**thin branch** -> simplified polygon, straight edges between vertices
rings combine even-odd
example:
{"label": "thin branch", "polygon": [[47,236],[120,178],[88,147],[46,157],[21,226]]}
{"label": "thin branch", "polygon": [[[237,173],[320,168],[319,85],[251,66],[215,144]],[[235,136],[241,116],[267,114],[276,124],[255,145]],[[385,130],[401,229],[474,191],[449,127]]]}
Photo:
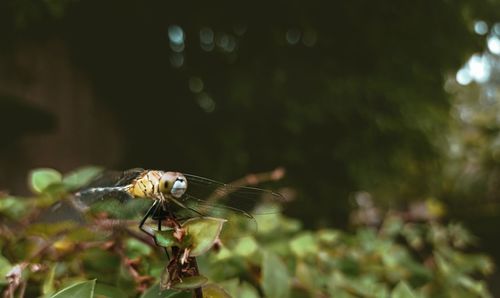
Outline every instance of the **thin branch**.
{"label": "thin branch", "polygon": [[228,184],[235,187],[231,192],[226,190],[222,192],[217,189],[205,200],[209,203],[213,203],[216,202],[223,197],[228,195],[233,192],[237,190],[237,187],[248,186],[255,186],[262,183],[272,181],[277,181],[283,178],[285,174],[284,168],[280,167],[268,172],[264,172],[253,174],[249,174]]}

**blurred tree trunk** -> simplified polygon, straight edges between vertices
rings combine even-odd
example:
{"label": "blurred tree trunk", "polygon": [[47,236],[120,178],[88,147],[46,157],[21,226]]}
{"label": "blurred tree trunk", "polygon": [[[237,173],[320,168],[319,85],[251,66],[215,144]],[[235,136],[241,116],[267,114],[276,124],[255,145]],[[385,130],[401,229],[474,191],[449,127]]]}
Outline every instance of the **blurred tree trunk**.
{"label": "blurred tree trunk", "polygon": [[[121,137],[112,113],[94,100],[92,84],[83,72],[78,70],[72,62],[65,44],[56,38],[47,40],[21,41],[16,44],[11,52],[0,57],[0,94],[21,98],[21,104],[38,108],[51,114],[55,120],[55,126],[51,131],[34,133],[28,131],[20,132],[17,136],[4,139],[0,157],[0,188],[15,193],[26,192],[25,176],[32,167],[54,167],[64,172],[88,164],[99,164],[112,167],[121,157]],[[7,119],[12,118],[6,129],[14,132],[29,123],[35,128],[41,124],[28,115],[16,118],[12,115],[5,115],[8,111],[0,111],[0,117]]]}

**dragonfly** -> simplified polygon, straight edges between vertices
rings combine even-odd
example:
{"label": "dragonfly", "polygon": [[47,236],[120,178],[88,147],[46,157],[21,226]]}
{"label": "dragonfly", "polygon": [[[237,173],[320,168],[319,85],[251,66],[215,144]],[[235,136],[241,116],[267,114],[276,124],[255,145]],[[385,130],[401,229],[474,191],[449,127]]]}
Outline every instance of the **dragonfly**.
{"label": "dragonfly", "polygon": [[[118,217],[129,218],[142,217],[139,222],[139,230],[154,237],[154,235],[146,225],[146,221],[150,218],[158,221],[158,227],[160,228],[162,219],[173,216],[179,219],[187,219],[195,217],[221,217],[234,218],[238,221],[248,222],[247,227],[251,234],[258,228],[254,215],[272,214],[277,212],[275,207],[286,201],[282,194],[259,188],[243,186],[235,186],[199,176],[172,171],[152,170],[136,168],[121,172],[108,171],[75,193],[78,204],[86,206],[97,204],[109,205],[109,202],[117,203],[106,209]],[[263,200],[271,203],[268,208],[260,206],[258,210],[253,209]]]}

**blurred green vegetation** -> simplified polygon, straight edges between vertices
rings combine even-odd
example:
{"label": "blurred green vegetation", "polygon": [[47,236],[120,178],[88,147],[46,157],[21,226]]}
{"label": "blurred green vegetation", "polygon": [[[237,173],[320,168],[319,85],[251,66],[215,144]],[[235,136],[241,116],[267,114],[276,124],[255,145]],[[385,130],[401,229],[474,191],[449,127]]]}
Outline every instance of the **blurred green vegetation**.
{"label": "blurred green vegetation", "polygon": [[[255,235],[229,238],[217,247],[198,256],[200,272],[210,280],[204,288],[206,297],[299,297],[491,297],[484,278],[492,273],[494,266],[490,257],[470,251],[476,240],[464,227],[456,223],[445,224],[440,221],[434,207],[418,211],[380,213],[371,211],[368,203],[353,216],[358,227],[349,233],[334,229],[306,230],[298,220],[278,214],[256,216],[259,228]],[[190,291],[168,290],[160,293],[158,282],[167,263],[164,253],[160,248],[129,231],[138,231],[136,226],[110,230],[98,225],[85,225],[77,219],[54,217],[52,221],[40,221],[42,213],[52,210],[54,203],[65,199],[69,191],[79,186],[74,181],[85,181],[95,169],[87,168],[64,176],[51,169],[42,169],[32,173],[29,183],[35,194],[28,197],[14,197],[3,194],[0,198],[0,255],[1,271],[0,288],[10,297],[8,293],[30,297],[192,297]],[[378,214],[382,222],[378,225],[370,224],[373,213]],[[237,234],[240,227],[233,224],[222,227]],[[88,218],[88,223],[95,223],[97,218]]]}

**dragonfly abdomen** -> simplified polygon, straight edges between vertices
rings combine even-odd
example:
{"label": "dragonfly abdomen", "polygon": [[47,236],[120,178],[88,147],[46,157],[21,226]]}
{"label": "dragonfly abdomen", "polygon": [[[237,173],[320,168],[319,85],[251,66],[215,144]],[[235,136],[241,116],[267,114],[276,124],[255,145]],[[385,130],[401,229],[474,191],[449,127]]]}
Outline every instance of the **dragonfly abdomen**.
{"label": "dragonfly abdomen", "polygon": [[132,198],[132,197],[129,193],[130,185],[125,186],[105,187],[97,187],[85,189],[74,194],[81,201],[88,204],[92,203],[100,199],[104,199],[106,197],[114,197],[122,201]]}

